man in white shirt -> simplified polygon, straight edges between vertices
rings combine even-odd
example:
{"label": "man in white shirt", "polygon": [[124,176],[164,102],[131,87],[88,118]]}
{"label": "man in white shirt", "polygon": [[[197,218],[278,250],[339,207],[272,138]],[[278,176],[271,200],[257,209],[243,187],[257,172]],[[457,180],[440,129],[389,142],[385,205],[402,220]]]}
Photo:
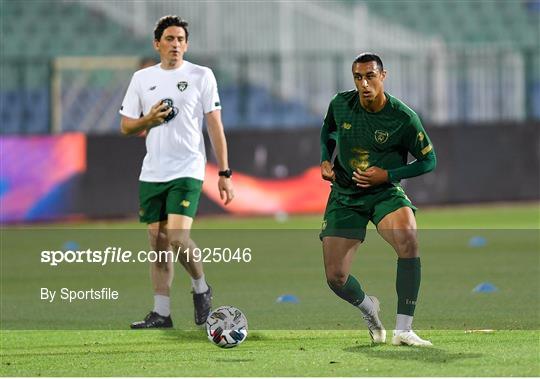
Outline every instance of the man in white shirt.
{"label": "man in white shirt", "polygon": [[[218,188],[222,200],[226,206],[234,197],[225,136],[221,119],[221,108],[215,76],[209,68],[196,65],[184,60],[183,56],[188,48],[188,23],[177,16],[166,16],[158,20],[154,33],[154,47],[161,57],[161,63],[137,71],[133,76],[120,109],[122,134],[135,135],[145,131],[147,153],[144,159],[139,180],[140,220],[147,223],[151,247],[155,251],[180,251],[181,263],[191,277],[195,312],[195,324],[203,325],[211,309],[212,290],[206,282],[201,262],[194,260],[190,253],[196,246],[190,238],[190,231],[197,208],[204,178],[206,160],[202,125],[204,117],[220,170]],[[151,276],[154,292],[154,309],[143,320],[131,324],[132,329],[173,327],[170,315],[170,289],[174,273],[172,258],[163,256],[161,262],[151,263]]]}

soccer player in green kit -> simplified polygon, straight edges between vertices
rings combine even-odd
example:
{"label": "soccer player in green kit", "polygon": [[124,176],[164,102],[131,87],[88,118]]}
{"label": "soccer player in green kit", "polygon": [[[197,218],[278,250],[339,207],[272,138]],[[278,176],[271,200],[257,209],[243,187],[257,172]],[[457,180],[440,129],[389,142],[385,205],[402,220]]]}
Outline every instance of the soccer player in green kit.
{"label": "soccer player in green kit", "polygon": [[[321,132],[321,174],[324,179],[332,182],[332,188],[326,208],[321,234],[326,279],[331,289],[340,297],[360,309],[374,343],[386,343],[386,332],[378,316],[379,302],[376,297],[366,295],[357,279],[350,274],[353,255],[365,238],[367,222],[371,221],[376,225],[378,233],[391,245],[398,255],[396,285],[398,299],[396,325],[392,340],[393,345],[431,346],[431,342],[422,339],[411,329],[420,283],[421,272],[416,233],[415,208],[399,184],[400,180],[425,174],[436,167],[436,157],[431,142],[425,131],[417,114],[402,102],[384,91],[384,81],[386,74],[381,59],[373,53],[362,53],[352,63],[352,72],[356,89],[339,93],[331,101]],[[408,152],[417,159],[407,165]],[[335,149],[336,154],[332,164]]]}

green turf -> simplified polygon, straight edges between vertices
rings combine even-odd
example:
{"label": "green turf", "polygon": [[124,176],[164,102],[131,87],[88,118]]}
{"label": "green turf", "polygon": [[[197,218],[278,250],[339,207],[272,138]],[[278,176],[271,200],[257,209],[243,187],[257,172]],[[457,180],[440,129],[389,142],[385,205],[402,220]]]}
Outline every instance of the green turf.
{"label": "green turf", "polygon": [[[152,305],[147,265],[134,263],[109,265],[74,264],[52,267],[39,263],[39,252],[44,249],[60,249],[65,240],[75,241],[83,247],[121,246],[128,249],[146,248],[146,235],[134,222],[92,223],[34,228],[9,228],[2,231],[1,374],[5,376],[435,376],[539,376],[539,266],[538,203],[519,206],[467,207],[422,210],[418,213],[419,235],[423,266],[423,281],[415,324],[422,336],[433,340],[435,348],[416,349],[387,346],[370,347],[367,334],[356,310],[334,296],[326,287],[317,232],[321,216],[293,217],[279,222],[272,218],[198,218],[194,238],[202,246],[251,246],[254,258],[248,263],[210,263],[204,267],[215,290],[214,305],[231,304],[243,309],[249,319],[250,335],[245,343],[233,350],[221,350],[208,343],[203,332],[193,327],[191,302],[186,275],[180,269],[175,279],[172,307],[176,330],[168,331],[133,332],[124,330],[129,322],[142,316]],[[379,297],[382,303],[382,318],[388,329],[393,327],[396,300],[394,290],[395,256],[372,229],[358,253],[352,270],[367,290]],[[43,286],[54,288],[114,287],[122,294],[119,300],[106,302],[48,303],[39,300],[39,289]],[[472,288],[482,282],[493,282],[500,290],[490,294],[473,293]],[[275,299],[286,292],[298,296],[300,304],[276,304]],[[486,240],[485,246],[470,247],[469,240],[479,236]],[[469,329],[496,329],[492,334],[466,334]],[[59,331],[35,329],[73,329]]]}
{"label": "green turf", "polygon": [[234,349],[226,350],[212,346],[200,332],[170,331],[81,331],[2,332],[2,345],[10,347],[3,350],[1,374],[5,376],[374,376],[536,376],[540,375],[538,339],[540,335],[539,331],[498,331],[491,334],[467,334],[462,331],[432,331],[423,333],[435,343],[435,347],[427,348],[395,347],[390,345],[371,346],[366,333],[355,331],[276,331],[254,332],[244,344]]}
{"label": "green turf", "polygon": [[[467,206],[461,205],[441,207],[420,207],[416,214],[417,218],[418,228],[443,229],[540,229],[540,204],[535,202],[530,203],[491,205],[483,205]],[[319,229],[323,216],[318,215],[299,216],[295,215],[289,216],[281,214],[274,217],[197,217],[193,225],[194,229],[267,229],[271,228],[276,229],[286,228],[303,229]],[[145,226],[135,221],[106,221],[76,222],[39,225],[37,227],[49,228],[53,225],[57,227],[74,228],[74,227],[89,228],[144,229]],[[370,224],[370,228],[374,227]]]}

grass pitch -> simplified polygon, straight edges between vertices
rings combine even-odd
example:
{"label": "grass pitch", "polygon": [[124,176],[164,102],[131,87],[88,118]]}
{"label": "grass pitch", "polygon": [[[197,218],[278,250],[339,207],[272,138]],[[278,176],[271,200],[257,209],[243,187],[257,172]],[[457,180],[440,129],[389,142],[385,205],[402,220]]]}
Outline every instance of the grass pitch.
{"label": "grass pitch", "polygon": [[233,349],[226,350],[210,345],[201,332],[173,330],[169,331],[9,331],[2,334],[4,350],[2,357],[2,374],[13,376],[232,376],[460,376],[538,376],[538,331],[498,331],[491,334],[467,334],[462,331],[430,331],[422,334],[436,343],[432,348],[397,347],[389,345],[371,346],[366,331],[266,331],[252,332],[245,343]]}
{"label": "grass pitch", "polygon": [[[337,298],[326,288],[317,233],[321,217],[298,217],[277,221],[271,218],[241,219],[197,219],[194,237],[199,244],[239,243],[254,246],[253,260],[248,264],[207,264],[205,270],[216,291],[214,305],[231,304],[245,311],[251,329],[245,343],[231,350],[222,350],[209,343],[204,333],[192,325],[192,308],[186,275],[178,269],[172,301],[175,330],[134,331],[126,330],[128,323],[145,315],[152,303],[146,264],[97,266],[79,265],[45,267],[37,261],[35,253],[47,247],[58,246],[67,239],[75,240],[82,246],[111,242],[131,247],[146,244],[141,225],[125,222],[70,225],[68,230],[23,230],[12,228],[3,231],[2,245],[1,376],[540,376],[539,317],[539,204],[521,206],[467,207],[425,210],[418,212],[419,235],[423,267],[423,279],[415,326],[421,336],[432,340],[434,347],[420,349],[387,345],[371,346],[367,332],[357,312],[349,305]],[[373,231],[358,253],[352,270],[367,291],[381,298],[383,322],[390,331],[393,327],[395,308],[394,278],[395,256]],[[115,286],[124,295],[116,302],[44,303],[38,299],[40,286],[77,288]],[[499,289],[492,293],[473,293],[471,289],[481,282],[490,282]],[[290,292],[300,299],[299,304],[277,304],[275,298]],[[485,242],[477,246],[469,244],[478,237]],[[489,333],[467,331],[479,329],[495,329]],[[109,233],[95,232],[104,227]]]}

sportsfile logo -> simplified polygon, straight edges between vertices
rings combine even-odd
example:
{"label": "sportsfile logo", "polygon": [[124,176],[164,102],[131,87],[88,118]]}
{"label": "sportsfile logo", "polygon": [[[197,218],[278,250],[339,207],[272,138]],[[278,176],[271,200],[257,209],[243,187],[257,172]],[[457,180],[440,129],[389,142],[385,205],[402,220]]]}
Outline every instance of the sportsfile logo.
{"label": "sportsfile logo", "polygon": [[252,259],[252,251],[250,247],[240,248],[233,248],[225,247],[184,249],[180,247],[175,251],[170,250],[158,251],[151,250],[147,251],[143,250],[139,251],[135,254],[129,250],[125,250],[120,247],[109,247],[102,250],[69,250],[65,251],[57,250],[42,250],[40,256],[40,261],[51,266],[57,266],[63,263],[85,263],[98,264],[102,266],[112,263],[133,263],[180,262],[227,263],[249,263]]}

